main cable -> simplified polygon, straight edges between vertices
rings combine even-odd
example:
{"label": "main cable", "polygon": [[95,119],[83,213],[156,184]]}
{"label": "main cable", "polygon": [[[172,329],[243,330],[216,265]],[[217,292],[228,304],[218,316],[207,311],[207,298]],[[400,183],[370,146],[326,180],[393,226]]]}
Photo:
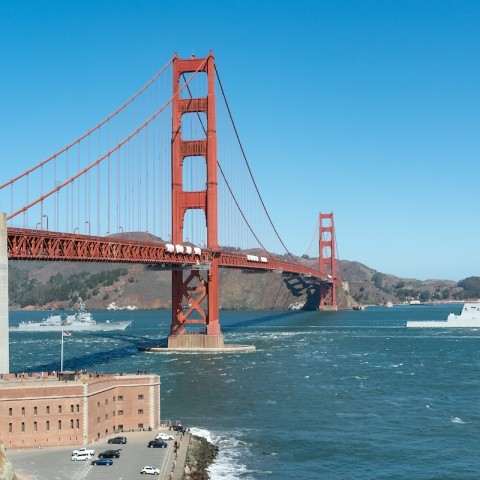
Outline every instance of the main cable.
{"label": "main cable", "polygon": [[292,254],[286,246],[273,223],[262,197],[260,193],[252,172],[248,161],[241,141],[238,132],[228,103],[226,97],[216,66],[215,67],[215,71],[219,84],[226,107],[239,145],[246,165],[256,191],[265,213],[278,239],[288,255],[295,263],[300,264],[300,263]]}

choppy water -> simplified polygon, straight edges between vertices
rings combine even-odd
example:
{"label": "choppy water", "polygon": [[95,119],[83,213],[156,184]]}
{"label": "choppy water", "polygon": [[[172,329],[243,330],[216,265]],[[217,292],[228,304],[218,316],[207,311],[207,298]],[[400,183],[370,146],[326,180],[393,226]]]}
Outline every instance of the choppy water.
{"label": "choppy water", "polygon": [[[445,319],[448,313],[460,311],[461,305],[437,306],[374,307],[363,311],[327,312],[221,312],[221,324],[227,343],[256,345],[256,352],[239,354],[152,354],[138,351],[138,347],[167,338],[170,311],[93,312],[98,321],[115,316],[118,320],[133,318],[133,326],[124,332],[82,334],[74,332],[64,343],[64,368],[109,372],[145,370],[161,375],[161,415],[163,419],[180,420],[219,446],[219,457],[210,470],[212,479],[447,479],[467,480],[480,477],[480,458],[478,451],[480,434],[480,329],[405,329],[407,319]],[[59,370],[61,338],[58,333],[24,334],[10,334],[11,371]],[[37,318],[40,313],[10,312],[10,323]]]}

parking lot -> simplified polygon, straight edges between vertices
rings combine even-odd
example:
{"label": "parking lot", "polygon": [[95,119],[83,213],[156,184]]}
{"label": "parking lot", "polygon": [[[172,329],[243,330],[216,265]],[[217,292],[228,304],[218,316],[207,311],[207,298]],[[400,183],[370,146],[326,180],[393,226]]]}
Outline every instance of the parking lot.
{"label": "parking lot", "polygon": [[[13,465],[16,473],[20,480],[137,480],[151,477],[163,479],[180,478],[183,471],[183,465],[181,452],[185,453],[189,439],[188,434],[183,437],[175,432],[169,432],[166,428],[155,431],[130,432],[120,434],[127,438],[127,444],[107,444],[107,438],[85,447],[95,449],[95,454],[91,460],[79,461],[71,461],[71,451],[81,446],[56,447],[41,449],[11,450],[6,452],[8,458]],[[175,453],[174,440],[167,441],[167,448],[147,448],[149,441],[153,439],[159,431],[171,433],[180,444],[179,457]],[[115,450],[120,449],[120,458],[114,458],[111,466],[91,465],[92,460],[97,459],[99,454],[107,450]],[[160,476],[142,475],[140,472],[144,466],[151,466],[160,469]],[[171,474],[173,468],[174,475]]]}

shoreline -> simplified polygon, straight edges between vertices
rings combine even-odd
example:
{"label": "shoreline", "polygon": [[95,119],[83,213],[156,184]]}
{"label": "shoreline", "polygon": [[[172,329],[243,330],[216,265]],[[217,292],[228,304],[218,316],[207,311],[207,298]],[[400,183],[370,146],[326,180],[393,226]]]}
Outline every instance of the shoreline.
{"label": "shoreline", "polygon": [[213,464],[218,454],[218,447],[215,446],[206,439],[197,435],[190,434],[185,460],[184,469],[183,467],[184,474],[181,480],[209,480],[210,478],[207,470],[210,465]]}
{"label": "shoreline", "polygon": [[[213,464],[218,453],[218,448],[211,443],[206,438],[190,433],[181,434],[183,433],[176,432],[175,438],[178,443],[178,449],[172,451],[173,455],[169,456],[166,462],[165,469],[158,478],[162,480],[211,480],[207,470],[209,466]],[[20,463],[9,458],[9,452],[4,447],[3,443],[0,442],[0,478],[7,480],[35,480],[35,475],[22,467]],[[151,432],[131,432],[130,435],[136,437],[142,444],[151,436]],[[16,457],[28,457],[32,449],[25,449],[23,450],[16,450]],[[52,447],[45,450],[45,454],[57,453],[66,449],[59,447]],[[159,431],[168,431],[165,427]],[[35,453],[39,450],[35,448]]]}

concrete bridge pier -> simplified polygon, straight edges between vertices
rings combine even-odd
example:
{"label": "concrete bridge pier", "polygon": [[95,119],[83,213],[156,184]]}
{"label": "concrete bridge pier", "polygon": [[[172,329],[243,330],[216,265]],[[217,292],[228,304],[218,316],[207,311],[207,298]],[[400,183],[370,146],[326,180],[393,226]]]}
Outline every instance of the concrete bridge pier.
{"label": "concrete bridge pier", "polygon": [[10,373],[9,370],[9,321],[8,298],[8,265],[7,242],[7,227],[6,214],[1,212],[0,213],[0,374]]}

